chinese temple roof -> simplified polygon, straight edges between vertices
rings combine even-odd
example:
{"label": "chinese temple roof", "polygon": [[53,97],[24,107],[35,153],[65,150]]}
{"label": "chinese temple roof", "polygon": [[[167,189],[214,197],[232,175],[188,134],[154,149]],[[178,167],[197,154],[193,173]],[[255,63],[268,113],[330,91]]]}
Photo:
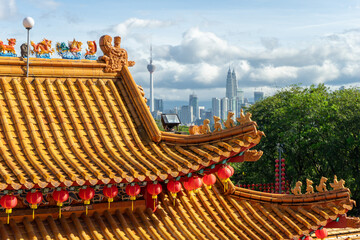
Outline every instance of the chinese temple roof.
{"label": "chinese temple roof", "polygon": [[[259,143],[264,133],[258,130],[255,122],[251,121],[249,113],[241,118],[238,125],[227,121],[228,128],[221,130],[220,122],[216,132],[209,133],[206,129],[196,128],[197,133],[205,130],[205,134],[185,135],[159,131],[146,104],[142,87],[136,84],[128,68],[135,63],[127,60],[127,52],[119,47],[120,37],[116,38],[117,47],[112,47],[110,36],[103,36],[100,40],[100,47],[105,54],[98,60],[30,59],[29,77],[26,77],[26,62],[23,58],[11,57],[0,57],[0,195],[18,199],[15,205],[0,212],[0,236],[5,239],[298,239],[310,234],[320,227],[360,227],[360,219],[346,218],[346,212],[352,209],[355,203],[350,198],[350,190],[339,184],[335,190],[301,195],[301,188],[296,195],[267,193],[236,187],[230,181],[225,184],[218,179],[212,189],[204,186],[197,192],[181,190],[176,199],[166,189],[167,180],[190,178],[192,174],[199,176],[214,172],[228,162],[257,161],[263,152],[250,149]],[[130,210],[130,201],[124,186],[138,187],[140,193],[136,201],[134,211]],[[89,189],[86,185],[94,186],[95,199],[85,199],[76,191]],[[54,192],[62,190],[71,196],[63,205],[54,199]],[[164,188],[157,201],[157,194],[150,194],[148,190],[155,182]],[[121,192],[110,198],[103,193],[105,186],[119,188]],[[35,204],[28,202],[28,196],[39,192],[45,197]],[[9,218],[9,210],[14,209],[9,224],[4,224]],[[114,201],[110,209],[104,200]],[[58,207],[62,207],[63,218],[58,212]],[[35,219],[30,218],[38,206]]]}
{"label": "chinese temple roof", "polygon": [[[129,208],[113,208],[109,210],[96,206],[86,215],[81,211],[65,212],[60,220],[52,213],[44,214],[39,213],[33,222],[29,216],[20,215],[12,217],[9,225],[0,222],[0,234],[6,239],[36,239],[85,239],[259,239],[297,239],[302,236],[310,234],[320,226],[324,226],[342,216],[353,207],[354,202],[349,199],[350,191],[346,189],[326,193],[322,196],[318,194],[294,196],[283,195],[279,194],[261,193],[257,191],[231,187],[227,193],[223,193],[223,185],[219,182],[210,190],[204,186],[193,197],[190,192],[181,191],[175,201],[175,207],[173,197],[167,192],[160,194],[161,204],[155,213],[150,209],[146,209],[140,206],[133,211]],[[308,204],[300,204],[304,201]],[[246,193],[241,196],[242,191]]]}
{"label": "chinese temple roof", "polygon": [[118,74],[102,72],[106,64],[90,61],[73,61],[58,59],[45,60],[31,59],[30,74],[34,77],[22,78],[24,62],[17,58],[0,58],[0,163],[0,189],[39,188],[78,185],[89,185],[150,180],[152,181],[178,177],[204,168],[244,152],[243,159],[254,161],[261,157],[261,152],[246,151],[260,141],[263,132],[257,131],[255,123],[251,122],[213,134],[191,136],[160,132],[150,114],[145,102],[141,88],[135,84],[126,65]]}

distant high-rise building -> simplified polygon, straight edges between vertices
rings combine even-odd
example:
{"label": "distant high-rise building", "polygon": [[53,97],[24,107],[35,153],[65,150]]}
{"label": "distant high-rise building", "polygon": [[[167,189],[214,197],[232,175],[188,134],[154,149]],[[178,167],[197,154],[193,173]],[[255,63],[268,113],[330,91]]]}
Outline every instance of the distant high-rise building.
{"label": "distant high-rise building", "polygon": [[193,94],[190,94],[189,99],[189,106],[192,106],[193,108],[193,114],[194,114],[193,116],[194,120],[198,119],[200,118],[200,114],[199,109],[198,99],[197,95]]}
{"label": "distant high-rise building", "polygon": [[236,78],[236,74],[234,68],[232,72],[233,89],[233,97],[235,98],[237,97],[238,83]]}
{"label": "distant high-rise building", "polygon": [[163,110],[163,100],[161,99],[156,99],[155,97],[154,102],[154,111],[158,111],[163,112],[164,108]]}
{"label": "distant high-rise building", "polygon": [[150,74],[150,106],[150,112],[153,112],[154,110],[154,95],[153,76],[153,72],[154,72],[156,68],[155,65],[152,64],[152,46],[150,46],[150,62],[147,66],[147,68]]}
{"label": "distant high-rise building", "polygon": [[230,68],[229,68],[226,81],[226,97],[229,99],[233,98],[237,96],[237,90],[238,86],[236,78],[235,70],[233,69],[232,73]]}
{"label": "distant high-rise building", "polygon": [[212,112],[213,116],[216,116],[221,117],[221,100],[218,98],[212,98]]}
{"label": "distant high-rise building", "polygon": [[254,93],[254,102],[256,102],[262,100],[264,97],[264,92],[256,91]]}
{"label": "distant high-rise building", "polygon": [[226,97],[225,97],[221,99],[221,119],[226,120],[227,118],[228,111],[229,99]]}
{"label": "distant high-rise building", "polygon": [[180,119],[181,123],[185,124],[189,124],[189,123],[193,122],[193,107],[191,106],[185,105],[187,106],[182,106],[181,108],[180,115]]}
{"label": "distant high-rise building", "polygon": [[241,102],[239,103],[242,104],[244,103],[244,93],[239,87],[237,90],[237,100]]}

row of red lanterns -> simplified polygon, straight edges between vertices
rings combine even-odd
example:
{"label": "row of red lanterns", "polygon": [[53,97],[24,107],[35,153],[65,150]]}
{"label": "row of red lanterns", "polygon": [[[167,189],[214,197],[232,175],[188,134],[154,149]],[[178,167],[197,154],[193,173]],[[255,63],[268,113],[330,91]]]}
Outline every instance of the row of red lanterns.
{"label": "row of red lanterns", "polygon": [[[281,183],[281,191],[283,191],[283,193],[286,189],[285,182],[285,160],[286,159],[282,158],[280,163],[279,159],[276,159],[275,162],[275,191],[276,193],[280,193],[280,181]],[[281,180],[280,178],[281,176]]]}
{"label": "row of red lanterns", "polygon": [[[216,176],[213,174],[207,174],[202,178],[195,176],[187,179],[187,181],[183,182],[185,189],[191,192],[196,191],[201,187],[203,183],[210,189],[216,183]],[[234,173],[234,168],[228,165],[222,165],[217,172],[218,176],[224,184],[224,192],[227,188],[229,179]],[[17,198],[13,195],[5,195],[0,199],[0,203],[3,208],[5,208],[8,215],[8,223],[9,221],[9,215],[16,206],[17,204]],[[43,199],[43,194],[39,191],[32,191],[27,193],[26,199],[30,204],[30,206],[33,210],[33,219],[34,217],[34,212]],[[83,200],[86,207],[86,215],[88,212],[88,206],[95,195],[95,190],[90,187],[85,187],[79,190],[79,197]],[[53,192],[53,197],[59,207],[59,218],[61,218],[61,207],[63,206],[63,202],[67,201],[69,197],[68,191],[61,189]],[[152,183],[147,186],[147,191],[152,197],[154,201],[154,210],[157,199],[157,197],[162,191],[162,185],[159,183]],[[113,185],[103,187],[103,193],[108,199],[109,207],[110,209],[110,204],[118,193],[118,188],[114,185]],[[132,201],[136,200],[136,196],[140,194],[140,186],[136,184],[130,184],[126,186],[125,191]],[[168,182],[167,187],[174,199],[176,198],[178,192],[181,191],[181,182],[172,180]],[[132,203],[132,210],[133,208],[133,201]]]}

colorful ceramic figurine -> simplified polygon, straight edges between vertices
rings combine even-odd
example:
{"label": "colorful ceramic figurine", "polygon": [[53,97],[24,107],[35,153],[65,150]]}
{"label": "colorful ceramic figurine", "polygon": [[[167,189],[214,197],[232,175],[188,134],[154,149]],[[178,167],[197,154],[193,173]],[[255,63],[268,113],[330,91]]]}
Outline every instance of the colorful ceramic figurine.
{"label": "colorful ceramic figurine", "polygon": [[65,42],[59,43],[57,43],[56,48],[59,55],[64,59],[80,59],[81,57],[81,53],[82,47],[81,49],[82,43],[78,41],[77,41],[74,39],[73,41],[69,41],[67,45]]}
{"label": "colorful ceramic figurine", "polygon": [[54,51],[54,50],[51,46],[52,41],[44,38],[40,43],[36,44],[32,41],[31,42],[31,46],[33,47],[32,54],[36,54],[36,57],[39,58],[50,58],[50,53],[51,55]]}
{"label": "colorful ceramic figurine", "polygon": [[6,39],[8,40],[8,45],[5,45],[0,39],[0,56],[16,57],[17,56],[15,50],[14,46],[16,45],[16,40],[15,38]]}
{"label": "colorful ceramic figurine", "polygon": [[86,49],[85,58],[89,60],[95,60],[96,58],[95,53],[96,55],[97,50],[97,46],[95,41],[87,41],[88,47],[88,49]]}

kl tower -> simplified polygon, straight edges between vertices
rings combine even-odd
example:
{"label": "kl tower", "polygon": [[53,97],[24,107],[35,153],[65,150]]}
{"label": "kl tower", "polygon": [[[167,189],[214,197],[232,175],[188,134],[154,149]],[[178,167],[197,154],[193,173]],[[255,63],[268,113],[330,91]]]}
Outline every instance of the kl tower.
{"label": "kl tower", "polygon": [[150,62],[147,66],[147,68],[150,74],[150,112],[153,112],[154,110],[154,95],[153,76],[153,72],[154,72],[156,68],[155,65],[152,64],[152,44],[150,47]]}

